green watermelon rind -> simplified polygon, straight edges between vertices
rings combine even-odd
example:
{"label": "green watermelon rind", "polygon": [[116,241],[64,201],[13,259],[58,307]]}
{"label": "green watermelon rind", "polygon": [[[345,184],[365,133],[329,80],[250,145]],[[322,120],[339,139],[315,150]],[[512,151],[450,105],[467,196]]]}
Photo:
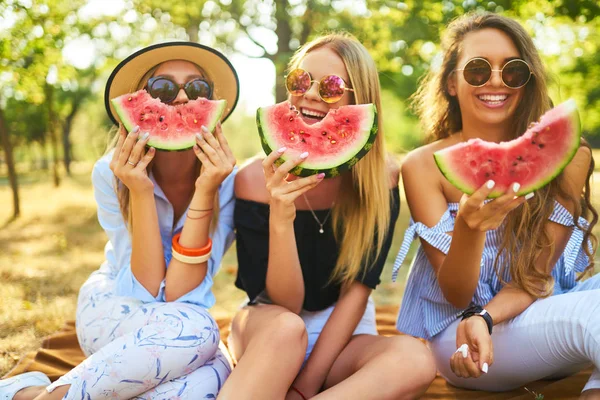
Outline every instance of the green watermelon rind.
{"label": "green watermelon rind", "polygon": [[[545,179],[538,181],[531,185],[522,187],[516,194],[518,196],[523,196],[533,192],[547,185],[559,175],[574,158],[580,146],[581,136],[581,124],[576,104],[574,100],[568,100],[563,106],[565,111],[564,115],[571,123],[574,139],[571,147],[561,163],[557,167],[554,172]],[[441,150],[433,154],[436,163],[439,169],[448,181],[464,193],[471,195],[479,188],[474,188],[467,183],[454,176],[452,169],[445,161],[444,150]],[[497,198],[505,193],[498,191],[493,191],[488,196],[489,199]]]}
{"label": "green watermelon rind", "polygon": [[[164,151],[183,151],[191,149],[196,142],[195,138],[193,136],[178,142],[171,140],[169,142],[161,141],[156,138],[150,138],[146,146],[147,147],[154,147],[159,150]],[[118,97],[110,100],[120,120],[129,133],[136,125],[134,121],[130,120],[127,113],[124,108],[118,100]],[[220,119],[227,105],[227,100],[210,100],[218,103],[214,111],[214,118],[208,118],[209,122],[207,127],[212,133]]]}
{"label": "green watermelon rind", "polygon": [[[338,176],[343,172],[350,169],[367,153],[372,149],[378,130],[378,125],[377,110],[374,104],[368,104],[371,108],[368,114],[372,115],[372,122],[367,119],[361,124],[364,126],[371,126],[367,139],[361,146],[361,150],[354,154],[352,158],[342,163],[333,162],[330,167],[312,167],[305,162],[290,171],[293,175],[304,177],[320,173],[324,173],[326,178],[330,178]],[[256,121],[261,141],[261,145],[265,153],[269,155],[273,150],[274,145],[269,143],[264,126],[268,126],[266,118],[267,111],[263,108],[257,109]],[[287,161],[285,154],[275,161],[275,165],[280,165]]]}

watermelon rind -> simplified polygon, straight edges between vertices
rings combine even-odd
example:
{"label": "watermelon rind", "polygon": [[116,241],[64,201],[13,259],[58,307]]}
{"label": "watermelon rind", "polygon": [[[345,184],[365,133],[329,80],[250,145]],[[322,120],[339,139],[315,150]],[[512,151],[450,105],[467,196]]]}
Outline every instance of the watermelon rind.
{"label": "watermelon rind", "polygon": [[[560,117],[565,118],[570,122],[572,140],[570,141],[571,145],[560,163],[558,163],[552,173],[544,179],[541,179],[529,185],[523,185],[516,194],[518,196],[523,196],[536,191],[548,184],[558,176],[574,158],[580,146],[581,136],[581,124],[577,106],[575,100],[571,99],[561,104],[554,109],[556,111],[559,107]],[[451,165],[446,161],[445,152],[455,146],[464,146],[468,144],[468,143],[460,143],[438,151],[433,154],[435,162],[439,169],[448,181],[462,192],[469,195],[473,194],[477,189],[467,182],[460,179],[454,172]],[[501,191],[495,190],[486,197],[491,199],[500,197],[505,193]]]}
{"label": "watermelon rind", "polygon": [[[160,140],[160,138],[150,136],[146,147],[154,147],[159,150],[164,151],[183,151],[191,149],[195,145],[196,141],[194,134],[177,141],[173,140],[168,141]],[[110,100],[121,122],[129,133],[136,125],[135,121],[131,120],[127,112],[118,100],[125,96],[121,96]],[[207,126],[210,132],[213,132],[227,106],[227,100],[210,100],[213,104],[217,102],[213,117],[208,119]],[[173,108],[178,106],[169,106]]]}
{"label": "watermelon rind", "polygon": [[[302,177],[309,176],[320,173],[324,173],[326,178],[330,178],[338,176],[345,171],[350,169],[367,153],[372,149],[378,130],[378,124],[377,111],[375,105],[371,104],[362,104],[359,106],[368,107],[367,117],[362,120],[361,127],[366,139],[361,142],[357,142],[355,149],[361,148],[349,158],[341,161],[333,160],[330,165],[312,165],[308,159],[290,171],[291,174]],[[256,121],[263,150],[268,155],[273,151],[276,144],[269,141],[270,135],[266,132],[267,120],[267,108],[260,108],[257,110]],[[280,158],[275,161],[275,165],[280,165],[289,159],[285,153]]]}

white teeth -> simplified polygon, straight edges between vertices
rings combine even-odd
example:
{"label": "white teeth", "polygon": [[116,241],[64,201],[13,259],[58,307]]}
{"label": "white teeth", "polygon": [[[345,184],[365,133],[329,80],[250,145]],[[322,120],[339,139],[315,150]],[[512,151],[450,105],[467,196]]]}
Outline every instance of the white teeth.
{"label": "white teeth", "polygon": [[486,95],[479,95],[478,98],[483,101],[490,102],[501,102],[507,99],[508,96],[506,95],[490,95],[484,94]]}
{"label": "white teeth", "polygon": [[326,113],[323,113],[309,110],[303,109],[301,109],[302,114],[309,117],[318,118],[324,118],[326,115]]}

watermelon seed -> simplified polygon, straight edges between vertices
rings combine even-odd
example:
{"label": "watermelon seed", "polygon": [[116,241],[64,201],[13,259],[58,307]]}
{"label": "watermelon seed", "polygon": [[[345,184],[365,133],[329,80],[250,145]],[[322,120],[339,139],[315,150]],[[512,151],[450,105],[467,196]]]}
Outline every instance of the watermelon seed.
{"label": "watermelon seed", "polygon": [[294,131],[290,131],[290,135],[293,135],[291,136],[295,135],[295,132]]}
{"label": "watermelon seed", "polygon": [[328,136],[328,139],[331,140],[333,138],[330,136]]}
{"label": "watermelon seed", "polygon": [[302,130],[301,129],[299,133],[301,134],[299,135],[303,135],[306,133]]}
{"label": "watermelon seed", "polygon": [[533,139],[531,143],[534,145],[536,144],[536,143]]}
{"label": "watermelon seed", "polygon": [[537,146],[541,149],[545,148],[544,147],[544,144],[540,144]]}
{"label": "watermelon seed", "polygon": [[290,137],[291,142],[292,141],[295,141],[295,137],[291,136],[293,137]]}
{"label": "watermelon seed", "polygon": [[160,116],[159,119],[160,122],[163,122],[164,120],[164,116]]}
{"label": "watermelon seed", "polygon": [[327,133],[328,132],[324,131],[322,133],[323,136],[327,135]]}
{"label": "watermelon seed", "polygon": [[335,140],[331,140],[330,143],[332,144],[336,144],[336,141]]}
{"label": "watermelon seed", "polygon": [[290,123],[291,122],[294,120],[293,116],[290,116],[289,119]]}
{"label": "watermelon seed", "polygon": [[346,123],[349,123],[350,122],[349,118],[346,118]]}
{"label": "watermelon seed", "polygon": [[302,144],[303,143],[306,143],[305,139],[301,139]]}
{"label": "watermelon seed", "polygon": [[517,160],[521,161],[523,159],[520,155],[519,157],[518,155]]}
{"label": "watermelon seed", "polygon": [[197,119],[194,119],[193,121],[196,125],[198,123]]}
{"label": "watermelon seed", "polygon": [[511,165],[516,166],[519,164],[517,162],[512,162],[514,163]]}
{"label": "watermelon seed", "polygon": [[128,101],[132,101],[132,97],[130,97],[129,96]]}

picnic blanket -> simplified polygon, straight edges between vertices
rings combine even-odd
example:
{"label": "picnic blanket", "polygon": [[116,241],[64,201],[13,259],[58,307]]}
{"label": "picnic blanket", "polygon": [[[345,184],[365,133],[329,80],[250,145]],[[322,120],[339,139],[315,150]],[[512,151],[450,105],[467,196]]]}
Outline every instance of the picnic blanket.
{"label": "picnic blanket", "polygon": [[[46,373],[52,381],[64,374],[79,363],[85,358],[79,346],[76,334],[74,321],[68,321],[62,330],[48,337],[44,340],[41,348],[24,356],[4,378],[30,371],[40,371]],[[467,400],[474,399],[497,400],[535,400],[535,396],[523,388],[509,392],[497,393],[464,390],[452,386],[438,376],[432,384],[422,399],[454,399]],[[558,400],[577,399],[591,373],[591,368],[569,377],[558,380],[541,380],[527,385],[527,389],[544,395],[544,400]],[[388,336],[400,334],[395,330],[395,320],[398,310],[397,306],[377,306],[377,325],[379,334]],[[227,340],[231,319],[230,317],[217,318],[222,340]]]}

